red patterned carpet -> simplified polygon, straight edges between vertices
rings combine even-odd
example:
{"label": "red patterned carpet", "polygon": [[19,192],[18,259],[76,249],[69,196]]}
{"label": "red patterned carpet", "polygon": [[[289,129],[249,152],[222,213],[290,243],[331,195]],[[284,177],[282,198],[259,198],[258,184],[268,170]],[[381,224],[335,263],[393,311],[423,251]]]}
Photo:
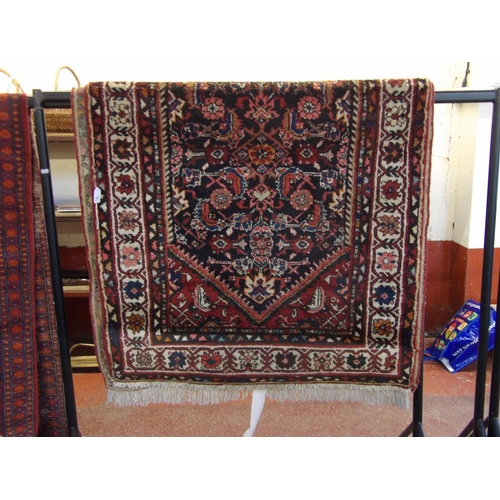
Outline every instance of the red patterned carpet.
{"label": "red patterned carpet", "polygon": [[45,227],[44,223],[39,169],[36,157],[32,156],[31,132],[27,96],[2,94],[0,98],[0,331],[0,436],[66,436],[68,432],[61,372],[59,349],[53,305]]}
{"label": "red patterned carpet", "polygon": [[227,401],[260,386],[274,399],[382,402],[404,407],[419,378],[423,331],[423,275],[427,222],[434,87],[427,80],[410,80],[273,83],[92,83],[72,94],[84,218],[91,267],[91,299],[98,354],[111,399],[122,405],[152,402]]}

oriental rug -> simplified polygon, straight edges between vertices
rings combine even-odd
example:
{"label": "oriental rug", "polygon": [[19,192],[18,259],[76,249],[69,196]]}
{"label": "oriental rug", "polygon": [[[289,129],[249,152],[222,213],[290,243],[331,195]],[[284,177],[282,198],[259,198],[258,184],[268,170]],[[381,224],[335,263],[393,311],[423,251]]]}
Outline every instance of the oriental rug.
{"label": "oriental rug", "polygon": [[100,366],[106,380],[109,400],[120,405],[191,401],[206,403],[236,398],[252,389],[266,390],[268,397],[279,399],[352,400],[409,406],[409,395],[418,385],[422,355],[425,254],[434,97],[433,84],[423,79],[260,83],[93,83],[72,92],[82,203],[90,269],[93,325]]}
{"label": "oriental rug", "polygon": [[20,94],[2,94],[0,98],[0,241],[0,322],[1,332],[0,355],[0,436],[68,436],[64,393],[61,371],[59,347],[54,309],[41,190],[40,173],[33,147],[27,97]]}

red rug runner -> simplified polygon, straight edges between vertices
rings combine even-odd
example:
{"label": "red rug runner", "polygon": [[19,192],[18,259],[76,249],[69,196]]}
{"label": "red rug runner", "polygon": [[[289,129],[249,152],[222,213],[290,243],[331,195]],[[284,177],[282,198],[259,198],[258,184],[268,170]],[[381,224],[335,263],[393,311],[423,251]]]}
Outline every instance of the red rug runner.
{"label": "red rug runner", "polygon": [[422,356],[423,322],[423,284],[434,95],[432,84],[425,80],[406,80],[293,83],[95,83],[74,92],[73,99],[84,221],[89,252],[93,322],[101,369],[105,376],[110,400],[122,404],[192,401],[213,402],[233,398],[250,389],[265,389],[270,398],[370,401],[408,406],[408,396],[417,386]]}
{"label": "red rug runner", "polygon": [[0,230],[0,321],[1,333],[0,356],[0,436],[66,436],[68,432],[60,363],[60,359],[50,274],[39,172],[33,153],[27,96],[2,94],[0,98]]}

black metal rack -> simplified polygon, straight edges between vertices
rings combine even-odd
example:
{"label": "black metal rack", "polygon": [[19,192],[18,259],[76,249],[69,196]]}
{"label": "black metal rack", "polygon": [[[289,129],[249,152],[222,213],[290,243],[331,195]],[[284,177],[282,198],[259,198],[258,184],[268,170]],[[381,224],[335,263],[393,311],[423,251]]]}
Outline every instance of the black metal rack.
{"label": "black metal rack", "polygon": [[[44,92],[34,89],[33,96],[29,98],[29,105],[34,111],[34,122],[38,152],[42,177],[42,185],[45,204],[45,216],[47,227],[56,313],[61,349],[62,366],[70,436],[79,436],[76,407],[69,350],[68,346],[62,280],[59,260],[55,213],[53,197],[44,109],[49,108],[71,108],[70,92]],[[500,145],[500,89],[493,90],[462,90],[436,91],[435,104],[478,103],[493,103],[486,212],[482,274],[481,297],[480,302],[482,311],[489,311],[491,301],[493,261],[499,175]],[[496,329],[492,374],[491,379],[489,413],[485,419],[484,411],[486,392],[489,314],[481,314],[473,417],[459,436],[500,436],[499,413],[500,385],[500,329]],[[418,437],[424,436],[423,423],[423,378],[413,396],[413,422],[401,433],[401,437],[411,435]],[[499,287],[497,303],[500,303],[500,287]]]}

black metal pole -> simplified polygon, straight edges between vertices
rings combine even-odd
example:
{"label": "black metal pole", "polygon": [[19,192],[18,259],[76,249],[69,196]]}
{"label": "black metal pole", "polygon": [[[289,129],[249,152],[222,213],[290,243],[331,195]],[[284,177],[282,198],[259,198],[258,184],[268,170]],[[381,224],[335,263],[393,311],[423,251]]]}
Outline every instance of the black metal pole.
{"label": "black metal pole", "polygon": [[[498,319],[497,321],[495,335],[495,344],[491,380],[489,413],[488,420],[489,420],[488,427],[488,436],[493,437],[500,437],[499,408],[499,403],[500,399],[499,395],[500,391],[500,330],[498,327]],[[500,298],[500,285],[497,300],[497,305],[499,304]]]}
{"label": "black metal pole", "polygon": [[422,357],[421,365],[420,369],[421,369],[420,381],[418,386],[413,396],[413,437],[424,437],[423,424],[423,382],[424,370],[423,359]]}
{"label": "black metal pole", "polygon": [[459,437],[468,437],[472,435],[474,428],[474,417],[461,432],[458,436]]}
{"label": "black metal pole", "polygon": [[62,373],[65,393],[66,407],[69,431],[69,435],[75,437],[80,435],[78,426],[71,365],[67,338],[66,321],[62,280],[60,268],[58,244],[53,195],[45,120],[42,104],[43,94],[40,90],[33,90],[34,106],[34,121],[36,137],[36,141],[40,163],[44,201],[45,219],[47,227],[47,232],[55,308],[61,355]]}
{"label": "black metal pole", "polygon": [[45,109],[48,108],[71,108],[71,93],[66,91],[47,91],[34,90],[33,93],[33,97],[28,97],[28,105],[31,109],[35,107],[35,92],[39,92],[38,105]]}
{"label": "black metal pole", "polygon": [[476,103],[490,103],[494,101],[495,97],[495,90],[452,90],[448,91],[435,91],[435,103],[439,104]]}
{"label": "black metal pole", "polygon": [[[495,344],[491,379],[488,432],[488,436],[500,437],[499,413],[500,391],[500,330],[497,323],[495,329]],[[492,129],[491,152],[491,161],[498,165],[500,158],[500,98],[499,96],[500,90],[497,90],[497,99],[494,106],[492,119],[493,121]],[[497,305],[500,304],[500,280],[497,295]]]}
{"label": "black metal pole", "polygon": [[494,244],[497,206],[498,176],[498,146],[500,142],[500,131],[498,117],[500,106],[500,92],[498,88],[495,92],[495,99],[493,103],[493,113],[490,152],[485,228],[483,262],[481,292],[481,306],[479,339],[474,408],[474,436],[486,436],[486,431],[484,419],[485,393],[490,315],[492,280],[492,273],[494,254]]}

